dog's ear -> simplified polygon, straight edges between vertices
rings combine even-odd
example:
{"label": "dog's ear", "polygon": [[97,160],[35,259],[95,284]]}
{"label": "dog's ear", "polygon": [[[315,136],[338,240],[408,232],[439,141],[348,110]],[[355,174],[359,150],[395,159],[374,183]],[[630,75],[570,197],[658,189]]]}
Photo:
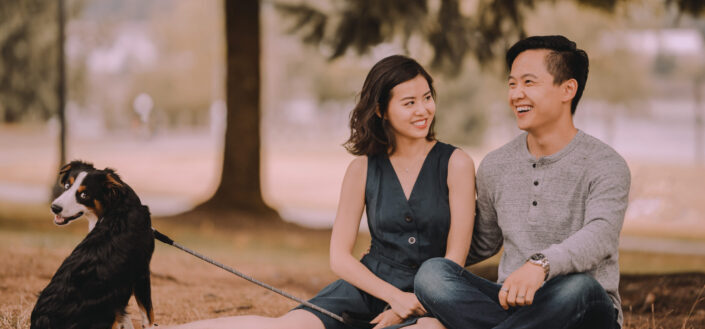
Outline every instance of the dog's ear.
{"label": "dog's ear", "polygon": [[109,202],[115,201],[121,199],[124,193],[125,189],[125,185],[120,178],[112,169],[106,168],[106,174],[104,186],[107,192],[106,194]]}
{"label": "dog's ear", "polygon": [[52,198],[54,199],[58,197],[64,190],[63,183],[67,178],[67,176],[75,165],[75,161],[69,162],[71,163],[66,164],[60,168],[57,179],[52,189]]}
{"label": "dog's ear", "polygon": [[92,163],[90,163],[78,160],[74,160],[69,163],[61,167],[59,171],[59,182],[63,181],[68,173],[73,170],[80,170],[91,171],[95,169]]}
{"label": "dog's ear", "polygon": [[59,173],[59,177],[60,177],[64,175],[70,171],[75,161],[73,162],[69,162],[71,163],[66,164],[60,168]]}

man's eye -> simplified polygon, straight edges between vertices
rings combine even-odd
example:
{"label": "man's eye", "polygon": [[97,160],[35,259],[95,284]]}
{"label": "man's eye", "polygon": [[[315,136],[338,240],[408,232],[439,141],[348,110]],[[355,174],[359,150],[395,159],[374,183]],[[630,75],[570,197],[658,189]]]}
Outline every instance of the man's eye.
{"label": "man's eye", "polygon": [[84,192],[82,192],[79,196],[80,198],[84,200],[88,199],[88,194]]}

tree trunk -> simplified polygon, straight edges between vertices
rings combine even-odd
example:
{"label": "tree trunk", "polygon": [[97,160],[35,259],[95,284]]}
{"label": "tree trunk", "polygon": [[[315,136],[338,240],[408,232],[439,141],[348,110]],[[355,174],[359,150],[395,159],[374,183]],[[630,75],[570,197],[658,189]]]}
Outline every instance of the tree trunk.
{"label": "tree trunk", "polygon": [[695,78],[694,85],[694,135],[695,139],[694,144],[695,151],[694,155],[695,163],[698,165],[702,165],[705,161],[703,134],[704,123],[702,102],[703,100],[702,93],[703,85],[705,85],[705,74],[702,74]]}
{"label": "tree trunk", "polygon": [[58,52],[57,65],[59,72],[57,86],[57,101],[58,109],[57,113],[59,121],[59,164],[58,169],[66,163],[66,124],[65,120],[66,86],[66,74],[64,45],[65,39],[65,11],[64,0],[59,0],[57,4],[58,19],[58,34],[57,39]]}
{"label": "tree trunk", "polygon": [[279,218],[275,211],[264,203],[261,193],[260,174],[260,49],[259,4],[257,0],[225,0],[227,54],[226,59],[227,72],[226,79],[227,126],[226,130],[222,172],[220,184],[212,198],[197,208],[201,210],[234,211],[242,211],[260,215],[264,218]]}

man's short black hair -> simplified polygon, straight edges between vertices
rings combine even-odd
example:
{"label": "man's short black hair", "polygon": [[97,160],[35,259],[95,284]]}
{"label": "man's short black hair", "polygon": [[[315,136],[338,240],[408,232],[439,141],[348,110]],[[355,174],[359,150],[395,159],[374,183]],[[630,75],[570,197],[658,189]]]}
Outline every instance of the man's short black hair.
{"label": "man's short black hair", "polygon": [[571,105],[571,113],[574,114],[578,103],[582,95],[588,75],[589,67],[589,62],[587,54],[585,51],[576,47],[576,43],[560,35],[553,35],[549,36],[534,36],[526,38],[517,42],[507,51],[506,60],[508,70],[511,71],[511,67],[514,61],[519,54],[527,50],[538,49],[545,49],[550,51],[545,60],[547,70],[554,78],[554,84],[559,84],[572,78],[577,81],[578,87],[575,96],[572,100]]}

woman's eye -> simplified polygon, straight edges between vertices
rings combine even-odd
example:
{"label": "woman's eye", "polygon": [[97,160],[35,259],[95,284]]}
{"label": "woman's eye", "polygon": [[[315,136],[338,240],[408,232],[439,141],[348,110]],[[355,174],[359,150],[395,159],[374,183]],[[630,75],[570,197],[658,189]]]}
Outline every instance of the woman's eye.
{"label": "woman's eye", "polygon": [[88,199],[88,194],[84,192],[82,192],[79,196],[80,198],[84,200]]}

